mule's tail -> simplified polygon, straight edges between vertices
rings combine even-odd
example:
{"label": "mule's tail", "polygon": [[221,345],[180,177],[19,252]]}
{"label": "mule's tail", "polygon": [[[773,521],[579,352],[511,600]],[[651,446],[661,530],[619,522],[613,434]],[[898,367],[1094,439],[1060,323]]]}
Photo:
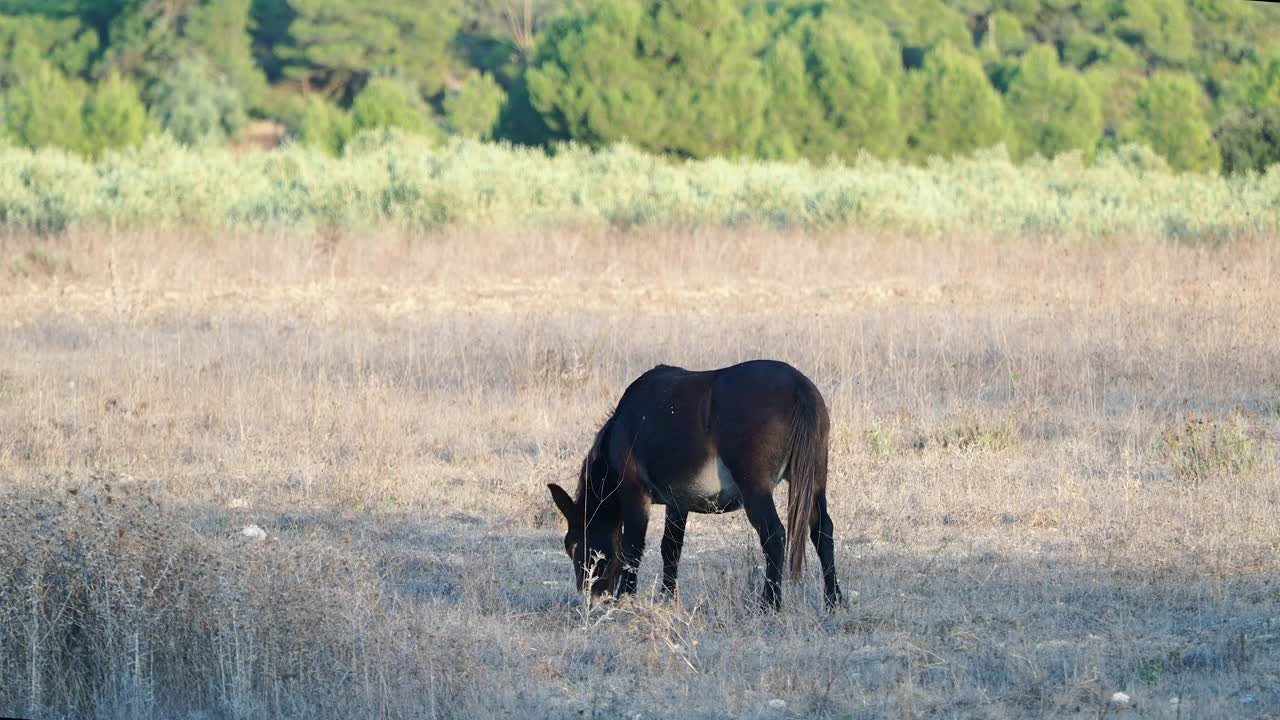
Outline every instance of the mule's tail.
{"label": "mule's tail", "polygon": [[787,532],[789,569],[792,582],[798,581],[805,561],[808,531],[815,508],[815,497],[826,487],[829,421],[824,403],[816,388],[808,382],[802,382],[796,389],[796,403],[792,418],[789,452]]}

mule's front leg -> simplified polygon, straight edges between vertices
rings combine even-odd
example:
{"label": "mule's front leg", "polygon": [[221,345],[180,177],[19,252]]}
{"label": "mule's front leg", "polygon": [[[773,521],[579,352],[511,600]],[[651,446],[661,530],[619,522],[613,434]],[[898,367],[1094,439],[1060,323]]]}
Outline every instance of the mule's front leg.
{"label": "mule's front leg", "polygon": [[758,533],[766,561],[766,573],[763,600],[764,604],[776,610],[781,609],[781,577],[785,548],[785,529],[779,517],[771,494],[766,489],[771,483],[766,483],[754,491],[744,495],[744,508],[751,523]]}
{"label": "mule's front leg", "polygon": [[683,545],[687,515],[687,511],[668,505],[666,511],[665,528],[661,546],[661,551],[663,562],[663,572],[662,589],[665,594],[675,595],[677,587],[678,565]]}
{"label": "mule's front leg", "polygon": [[648,497],[634,497],[624,503],[622,541],[622,565],[620,573],[619,594],[630,594],[636,591],[639,568],[643,557],[649,514],[650,501]]}

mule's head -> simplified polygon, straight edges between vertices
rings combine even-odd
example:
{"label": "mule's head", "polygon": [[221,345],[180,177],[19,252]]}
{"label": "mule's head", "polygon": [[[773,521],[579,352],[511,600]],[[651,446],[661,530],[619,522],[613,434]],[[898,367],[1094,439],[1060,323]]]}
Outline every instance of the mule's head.
{"label": "mule's head", "polygon": [[587,518],[584,503],[575,501],[560,485],[548,484],[554,503],[566,518],[568,526],[564,541],[565,551],[573,563],[577,588],[580,593],[590,577],[592,596],[599,596],[612,591],[617,583],[620,566],[618,547],[619,539],[617,529],[608,527],[609,523]]}

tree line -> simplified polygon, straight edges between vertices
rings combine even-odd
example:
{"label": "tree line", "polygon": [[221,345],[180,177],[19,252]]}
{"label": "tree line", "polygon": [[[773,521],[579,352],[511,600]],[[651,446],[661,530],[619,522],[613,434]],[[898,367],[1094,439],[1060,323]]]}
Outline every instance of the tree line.
{"label": "tree line", "polygon": [[786,161],[851,160],[861,154],[917,162],[1003,143],[1015,159],[1077,152],[1090,159],[1098,150],[1130,143],[1146,144],[1178,170],[1239,172],[1280,162],[1280,7],[1238,0],[654,0],[245,0],[0,0],[0,106],[3,141],[30,147],[59,146],[90,156],[132,145],[162,130],[185,144],[225,143],[253,117],[280,121],[297,141],[338,153],[362,130],[391,127],[437,140],[452,135],[544,146],[567,140],[594,147],[624,141],[646,151],[684,158],[730,157]]}

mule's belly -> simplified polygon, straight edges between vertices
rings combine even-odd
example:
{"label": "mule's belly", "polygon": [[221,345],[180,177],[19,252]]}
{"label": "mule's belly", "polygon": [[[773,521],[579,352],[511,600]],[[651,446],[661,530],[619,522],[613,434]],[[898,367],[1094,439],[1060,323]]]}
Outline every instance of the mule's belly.
{"label": "mule's belly", "polygon": [[[695,513],[722,513],[736,510],[742,507],[742,494],[740,486],[720,456],[716,455],[686,478],[673,478],[666,481],[649,482],[655,502],[668,505],[675,505]],[[774,488],[782,481],[786,463],[772,478]]]}
{"label": "mule's belly", "polygon": [[714,513],[731,511],[740,508],[742,503],[741,492],[731,473],[717,454],[688,481],[681,503],[688,509],[695,512],[709,512]]}

